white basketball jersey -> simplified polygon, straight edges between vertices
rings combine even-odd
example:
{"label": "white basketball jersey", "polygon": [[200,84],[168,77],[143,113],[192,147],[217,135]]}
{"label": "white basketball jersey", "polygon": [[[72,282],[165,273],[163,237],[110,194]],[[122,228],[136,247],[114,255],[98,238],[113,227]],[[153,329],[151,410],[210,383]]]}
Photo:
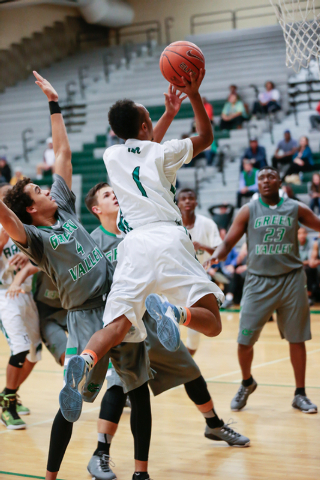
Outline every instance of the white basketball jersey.
{"label": "white basketball jersey", "polygon": [[111,184],[120,206],[118,225],[119,229],[126,233],[140,226],[161,221],[181,222],[181,214],[174,201],[176,177],[177,170],[185,163],[189,163],[193,156],[193,144],[189,138],[182,140],[172,140],[161,144],[149,141],[142,141],[134,139],[128,139],[124,145],[114,145],[106,150],[103,157]]}

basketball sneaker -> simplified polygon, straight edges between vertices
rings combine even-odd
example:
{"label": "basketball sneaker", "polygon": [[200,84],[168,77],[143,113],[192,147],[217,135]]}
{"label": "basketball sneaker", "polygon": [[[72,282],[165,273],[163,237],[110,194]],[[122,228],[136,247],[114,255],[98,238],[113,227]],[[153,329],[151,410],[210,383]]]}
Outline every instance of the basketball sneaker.
{"label": "basketball sneaker", "polygon": [[29,415],[30,413],[30,409],[24,406],[23,405],[18,394],[16,394],[17,403],[16,407],[17,413],[21,416],[25,415]]}
{"label": "basketball sneaker", "polygon": [[145,301],[146,308],[151,317],[157,322],[157,334],[160,342],[166,349],[172,352],[176,351],[180,346],[180,336],[179,323],[182,313],[179,308],[170,303],[165,296],[154,294],[150,294]]}
{"label": "basketball sneaker", "polygon": [[59,397],[60,408],[63,415],[66,420],[72,423],[78,420],[81,414],[83,401],[81,393],[88,375],[88,367],[83,357],[77,355],[72,357],[71,357],[68,363],[65,375],[65,385],[61,391]]}
{"label": "basketball sneaker", "polygon": [[317,406],[314,404],[305,396],[299,394],[295,396],[293,400],[292,407],[297,409],[305,413],[311,414],[312,413],[317,413]]}
{"label": "basketball sneaker", "polygon": [[257,388],[257,384],[255,380],[253,380],[253,383],[248,387],[246,387],[241,384],[239,388],[237,393],[231,402],[231,410],[234,411],[238,411],[242,409],[246,405],[249,395],[253,393],[256,389]]}
{"label": "basketball sneaker", "polygon": [[96,453],[98,454],[93,455],[88,464],[87,469],[90,474],[91,474],[93,479],[98,480],[112,480],[117,478],[113,471],[111,470],[110,465],[114,466],[111,461],[110,456],[101,451]]}
{"label": "basketball sneaker", "polygon": [[5,425],[8,430],[12,430],[25,429],[27,426],[25,422],[21,419],[17,412],[16,407],[16,394],[9,394],[4,397],[2,401],[3,409],[0,420],[3,425]]}
{"label": "basketball sneaker", "polygon": [[223,441],[227,442],[230,446],[241,447],[248,447],[250,444],[250,439],[238,433],[231,428],[230,429],[230,425],[236,422],[230,422],[220,427],[214,428],[213,429],[206,425],[205,432],[204,434],[206,438],[217,441]]}

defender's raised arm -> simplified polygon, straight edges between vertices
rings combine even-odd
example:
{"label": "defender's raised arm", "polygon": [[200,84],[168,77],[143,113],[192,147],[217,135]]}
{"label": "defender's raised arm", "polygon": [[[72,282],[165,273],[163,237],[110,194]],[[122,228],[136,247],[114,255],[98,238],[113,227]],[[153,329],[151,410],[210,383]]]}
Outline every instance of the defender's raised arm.
{"label": "defender's raised arm", "polygon": [[72,185],[72,176],[71,151],[63,118],[58,102],[58,95],[57,93],[50,83],[35,71],[33,73],[37,80],[35,83],[39,86],[48,99],[51,115],[53,146],[55,157],[55,173],[63,177],[70,190]]}

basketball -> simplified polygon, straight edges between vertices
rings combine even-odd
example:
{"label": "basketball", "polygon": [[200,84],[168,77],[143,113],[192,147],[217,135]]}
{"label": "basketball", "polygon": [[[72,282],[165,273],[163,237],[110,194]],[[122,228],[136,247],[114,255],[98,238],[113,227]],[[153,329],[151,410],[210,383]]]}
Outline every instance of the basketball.
{"label": "basketball", "polygon": [[193,71],[198,79],[200,69],[205,67],[205,59],[201,49],[191,42],[185,41],[177,41],[167,46],[160,56],[160,70],[167,81],[180,88],[184,88],[184,85],[181,79],[182,76],[188,78]]}

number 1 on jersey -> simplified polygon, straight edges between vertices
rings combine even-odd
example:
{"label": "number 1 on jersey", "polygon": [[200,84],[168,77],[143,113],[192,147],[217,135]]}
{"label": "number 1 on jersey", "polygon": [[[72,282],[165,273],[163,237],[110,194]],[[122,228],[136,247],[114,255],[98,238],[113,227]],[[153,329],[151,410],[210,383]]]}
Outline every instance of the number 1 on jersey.
{"label": "number 1 on jersey", "polygon": [[140,165],[133,170],[132,175],[133,179],[142,195],[142,196],[147,197],[147,193],[146,192],[140,181]]}

